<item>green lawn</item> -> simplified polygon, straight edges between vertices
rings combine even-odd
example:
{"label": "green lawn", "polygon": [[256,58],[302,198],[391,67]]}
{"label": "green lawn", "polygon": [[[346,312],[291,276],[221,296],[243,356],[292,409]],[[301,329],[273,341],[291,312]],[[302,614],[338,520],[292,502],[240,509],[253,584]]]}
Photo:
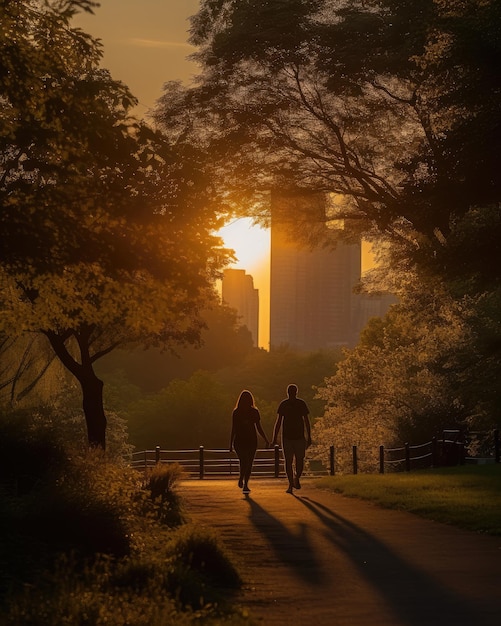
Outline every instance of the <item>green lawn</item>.
{"label": "green lawn", "polygon": [[450,524],[465,529],[495,535],[501,535],[501,464],[480,465],[468,465],[457,467],[415,471],[411,473],[342,475],[322,478],[316,482],[318,487],[331,490],[352,497],[357,497],[375,502],[380,505],[387,508],[403,510],[437,521]]}

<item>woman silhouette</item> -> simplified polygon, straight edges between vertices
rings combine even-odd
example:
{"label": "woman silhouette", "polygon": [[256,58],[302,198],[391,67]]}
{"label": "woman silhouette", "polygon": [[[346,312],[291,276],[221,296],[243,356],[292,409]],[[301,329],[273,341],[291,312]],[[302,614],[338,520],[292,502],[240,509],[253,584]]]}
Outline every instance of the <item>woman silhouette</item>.
{"label": "woman silhouette", "polygon": [[238,484],[245,494],[250,493],[248,484],[257,447],[257,431],[265,441],[267,447],[269,447],[269,441],[265,434],[261,425],[259,411],[254,404],[254,399],[251,393],[247,390],[243,390],[240,395],[232,415],[232,425],[229,450],[232,452],[234,448],[239,459],[240,465],[240,474]]}

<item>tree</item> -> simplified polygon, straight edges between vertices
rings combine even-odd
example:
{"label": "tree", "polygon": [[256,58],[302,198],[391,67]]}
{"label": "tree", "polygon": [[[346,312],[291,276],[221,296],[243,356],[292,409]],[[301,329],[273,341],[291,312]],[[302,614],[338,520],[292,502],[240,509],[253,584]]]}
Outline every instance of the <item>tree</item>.
{"label": "tree", "polygon": [[57,376],[60,384],[61,368],[54,368],[55,356],[46,339],[41,335],[36,335],[16,337],[1,336],[0,341],[0,405],[13,406],[25,400],[36,388],[39,392],[39,396],[46,400],[54,389]]}
{"label": "tree", "polygon": [[176,347],[175,353],[156,348],[145,350],[137,346],[130,349],[115,350],[100,361],[99,374],[106,382],[118,372],[122,372],[130,383],[137,385],[143,392],[152,392],[161,390],[172,380],[176,378],[186,379],[198,370],[214,372],[224,367],[237,367],[248,353],[253,350],[252,336],[246,327],[238,326],[236,311],[223,306],[217,306],[202,313],[206,326],[201,333],[201,346]]}
{"label": "tree", "polygon": [[[454,2],[386,0],[309,1],[205,0],[192,20],[192,38],[202,70],[195,88],[168,87],[157,109],[157,120],[177,138],[205,146],[221,186],[221,195],[228,209],[260,216],[269,214],[269,190],[277,190],[286,195],[323,192],[333,198],[324,220],[344,220],[344,228],[329,231],[334,238],[365,238],[391,242],[392,266],[402,271],[417,266],[423,274],[441,275],[454,269],[456,257],[448,258],[448,241],[472,214],[499,205],[501,184],[497,171],[497,156],[501,148],[499,71],[501,19],[500,0]],[[296,210],[290,202],[291,218],[296,236],[306,232],[311,216]],[[488,269],[495,247],[476,250],[483,266]]]}
{"label": "tree", "polygon": [[231,396],[225,388],[215,380],[214,375],[207,372],[197,371],[187,380],[174,379],[160,392],[140,400],[132,406],[129,415],[131,439],[139,449],[150,449],[155,444],[167,449],[192,448],[202,445],[219,448],[227,447],[231,425],[231,413],[235,403],[235,398]]}
{"label": "tree", "polygon": [[211,200],[211,187],[200,166],[196,148],[178,150],[161,135],[128,114],[135,101],[127,88],[99,67],[101,52],[98,42],[70,25],[72,18],[78,10],[91,10],[96,4],[85,0],[2,2],[0,81],[0,199],[1,205],[0,288],[2,329],[9,335],[39,331],[47,337],[56,355],[81,385],[89,444],[105,448],[106,417],[103,409],[102,382],[94,372],[94,363],[122,343],[136,343],[164,346],[197,342],[203,323],[198,312],[214,298],[214,281],[227,256],[218,239],[211,234],[218,226]]}
{"label": "tree", "polygon": [[433,293],[424,292],[415,284],[412,294],[410,288],[398,305],[394,305],[384,319],[373,319],[363,331],[359,345],[345,356],[334,375],[328,378],[318,389],[319,397],[324,400],[326,408],[323,416],[314,426],[318,452],[331,445],[348,448],[356,443],[375,456],[379,445],[400,446],[406,441],[424,443],[448,428],[478,431],[492,429],[499,417],[499,396],[492,369],[492,356],[485,348],[485,322],[486,308],[494,303],[468,297],[458,301],[444,288]]}

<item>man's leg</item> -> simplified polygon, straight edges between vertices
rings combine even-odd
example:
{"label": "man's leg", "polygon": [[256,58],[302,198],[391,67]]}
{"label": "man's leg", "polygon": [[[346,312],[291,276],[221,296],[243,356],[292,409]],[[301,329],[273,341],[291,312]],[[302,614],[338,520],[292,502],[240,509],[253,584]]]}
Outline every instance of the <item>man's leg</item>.
{"label": "man's leg", "polygon": [[295,475],[294,484],[295,488],[300,489],[301,487],[300,483],[300,479],[304,470],[304,464],[305,454],[306,448],[304,440],[296,442],[295,451]]}
{"label": "man's leg", "polygon": [[294,484],[294,477],[293,464],[294,452],[292,448],[290,443],[285,439],[282,443],[283,452],[284,456],[286,474],[288,478],[289,484],[287,491],[288,493],[292,493],[293,488]]}

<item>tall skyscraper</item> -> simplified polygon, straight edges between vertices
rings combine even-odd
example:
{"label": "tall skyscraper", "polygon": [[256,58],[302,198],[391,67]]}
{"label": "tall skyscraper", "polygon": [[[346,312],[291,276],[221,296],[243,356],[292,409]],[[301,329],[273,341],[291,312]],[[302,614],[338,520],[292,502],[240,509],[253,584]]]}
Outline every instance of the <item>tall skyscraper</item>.
{"label": "tall skyscraper", "polygon": [[[361,276],[361,245],[339,244],[335,250],[320,248],[312,250],[300,247],[288,239],[286,223],[288,199],[274,196],[272,200],[271,245],[270,334],[270,349],[275,349],[285,344],[293,349],[306,351],[333,348],[339,346],[353,346],[357,342],[359,327],[358,296],[352,293]],[[317,196],[300,200],[308,214],[308,224],[314,223],[318,212],[317,228],[325,228],[325,203]]]}
{"label": "tall skyscraper", "polygon": [[236,310],[239,316],[241,325],[245,325],[251,333],[254,346],[258,346],[259,318],[259,295],[258,290],[254,288],[253,279],[251,275],[247,275],[245,270],[237,269],[227,269],[223,271],[222,290],[222,299],[227,305]]}

